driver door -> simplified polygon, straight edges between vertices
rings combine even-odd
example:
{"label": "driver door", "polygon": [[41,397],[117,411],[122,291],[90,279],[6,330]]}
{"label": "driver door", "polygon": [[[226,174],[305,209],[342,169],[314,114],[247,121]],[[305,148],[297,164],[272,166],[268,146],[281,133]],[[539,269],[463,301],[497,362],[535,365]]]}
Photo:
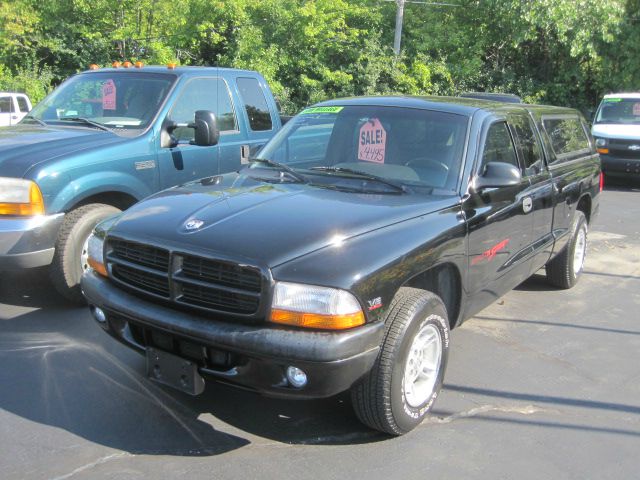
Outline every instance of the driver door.
{"label": "driver door", "polygon": [[191,123],[197,110],[212,110],[216,115],[220,132],[220,145],[204,147],[190,144],[194,138],[194,130],[186,127],[177,128],[174,132],[174,136],[179,140],[179,145],[173,148],[159,148],[158,161],[162,188],[166,188],[200,178],[219,174],[220,151],[221,145],[240,133],[228,87],[223,79],[214,77],[197,77],[188,80],[184,85],[169,113],[167,119],[179,123]]}
{"label": "driver door", "polygon": [[[528,195],[529,179],[525,176],[518,185],[506,187],[485,189],[479,192],[471,192],[463,205],[468,225],[468,262],[469,314],[473,314],[493,302],[528,277],[530,270],[530,249],[533,232],[533,216]],[[514,141],[510,130],[504,119],[491,123],[485,130],[484,139],[477,170],[477,175],[482,175],[487,162],[500,162],[509,163],[520,169]]]}

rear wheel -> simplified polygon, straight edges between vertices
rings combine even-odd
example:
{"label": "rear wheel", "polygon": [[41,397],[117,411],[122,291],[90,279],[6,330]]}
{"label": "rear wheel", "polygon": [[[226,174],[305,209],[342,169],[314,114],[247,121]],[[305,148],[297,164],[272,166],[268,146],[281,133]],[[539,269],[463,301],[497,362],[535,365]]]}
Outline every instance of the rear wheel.
{"label": "rear wheel", "polygon": [[69,212],[65,217],[56,242],[54,257],[50,270],[50,277],[54,286],[59,293],[69,300],[76,303],[84,303],[84,298],[80,290],[80,281],[82,274],[88,267],[87,261],[88,257],[87,250],[88,239],[94,227],[101,221],[120,212],[120,210],[112,206],[104,204],[88,204]]}
{"label": "rear wheel", "polygon": [[441,389],[448,356],[449,338],[449,327],[445,306],[438,296],[430,292],[412,288],[402,288],[395,297],[386,320],[385,338],[377,360],[369,374],[352,389],[352,402],[357,416],[365,424],[374,429],[394,435],[401,435],[413,429],[420,423],[431,408]]}
{"label": "rear wheel", "polygon": [[550,284],[560,288],[566,289],[571,288],[576,284],[583,270],[587,249],[587,236],[588,228],[585,216],[583,212],[578,210],[575,214],[575,218],[573,224],[571,237],[568,243],[563,250],[546,265],[546,271],[547,279]]}

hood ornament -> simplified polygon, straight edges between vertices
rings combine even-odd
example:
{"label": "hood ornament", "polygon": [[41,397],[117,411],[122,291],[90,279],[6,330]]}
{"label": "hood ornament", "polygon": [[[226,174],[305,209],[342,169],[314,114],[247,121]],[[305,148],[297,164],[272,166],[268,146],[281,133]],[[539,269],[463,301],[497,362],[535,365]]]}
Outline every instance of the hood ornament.
{"label": "hood ornament", "polygon": [[190,231],[199,229],[204,223],[204,221],[197,219],[191,219],[185,223],[185,229]]}

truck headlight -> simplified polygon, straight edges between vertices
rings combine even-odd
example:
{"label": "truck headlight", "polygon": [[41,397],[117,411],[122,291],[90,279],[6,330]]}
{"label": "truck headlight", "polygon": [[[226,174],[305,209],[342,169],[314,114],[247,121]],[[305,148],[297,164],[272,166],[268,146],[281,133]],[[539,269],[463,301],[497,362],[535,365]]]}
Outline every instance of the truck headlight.
{"label": "truck headlight", "polygon": [[45,213],[43,197],[38,185],[34,181],[14,178],[0,177],[0,215],[23,216],[30,216],[41,215]]}
{"label": "truck headlight", "polygon": [[88,240],[88,263],[91,268],[99,274],[106,277],[108,276],[104,260],[104,237],[98,234],[94,231],[90,236]]}
{"label": "truck headlight", "polygon": [[596,148],[598,152],[598,153],[605,154],[609,154],[608,141],[606,138],[596,138],[595,141]]}
{"label": "truck headlight", "polygon": [[358,300],[350,293],[344,290],[318,286],[283,282],[277,282],[273,299],[270,321],[275,323],[308,328],[335,330],[343,330],[365,324],[364,314]]}

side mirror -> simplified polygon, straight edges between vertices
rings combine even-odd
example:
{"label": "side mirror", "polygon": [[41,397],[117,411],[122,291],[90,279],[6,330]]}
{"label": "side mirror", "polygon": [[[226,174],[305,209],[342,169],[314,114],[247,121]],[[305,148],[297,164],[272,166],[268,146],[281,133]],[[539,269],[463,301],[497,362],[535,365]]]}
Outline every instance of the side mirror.
{"label": "side mirror", "polygon": [[213,112],[206,110],[199,110],[195,112],[194,122],[188,125],[189,128],[195,128],[195,133],[194,144],[200,146],[213,146],[218,143],[220,135],[215,114]]}
{"label": "side mirror", "polygon": [[194,129],[194,140],[190,143],[200,146],[213,146],[217,144],[219,140],[219,130],[217,124],[217,120],[213,112],[205,110],[199,110],[195,112],[193,123],[178,123],[166,118],[162,126],[161,137],[161,148],[175,148],[179,143],[173,133],[177,128],[184,127]]}
{"label": "side mirror", "polygon": [[479,192],[484,189],[505,187],[519,185],[521,182],[521,171],[514,165],[502,162],[488,162],[485,167],[484,173],[480,176],[476,178],[474,187],[477,192]]}

